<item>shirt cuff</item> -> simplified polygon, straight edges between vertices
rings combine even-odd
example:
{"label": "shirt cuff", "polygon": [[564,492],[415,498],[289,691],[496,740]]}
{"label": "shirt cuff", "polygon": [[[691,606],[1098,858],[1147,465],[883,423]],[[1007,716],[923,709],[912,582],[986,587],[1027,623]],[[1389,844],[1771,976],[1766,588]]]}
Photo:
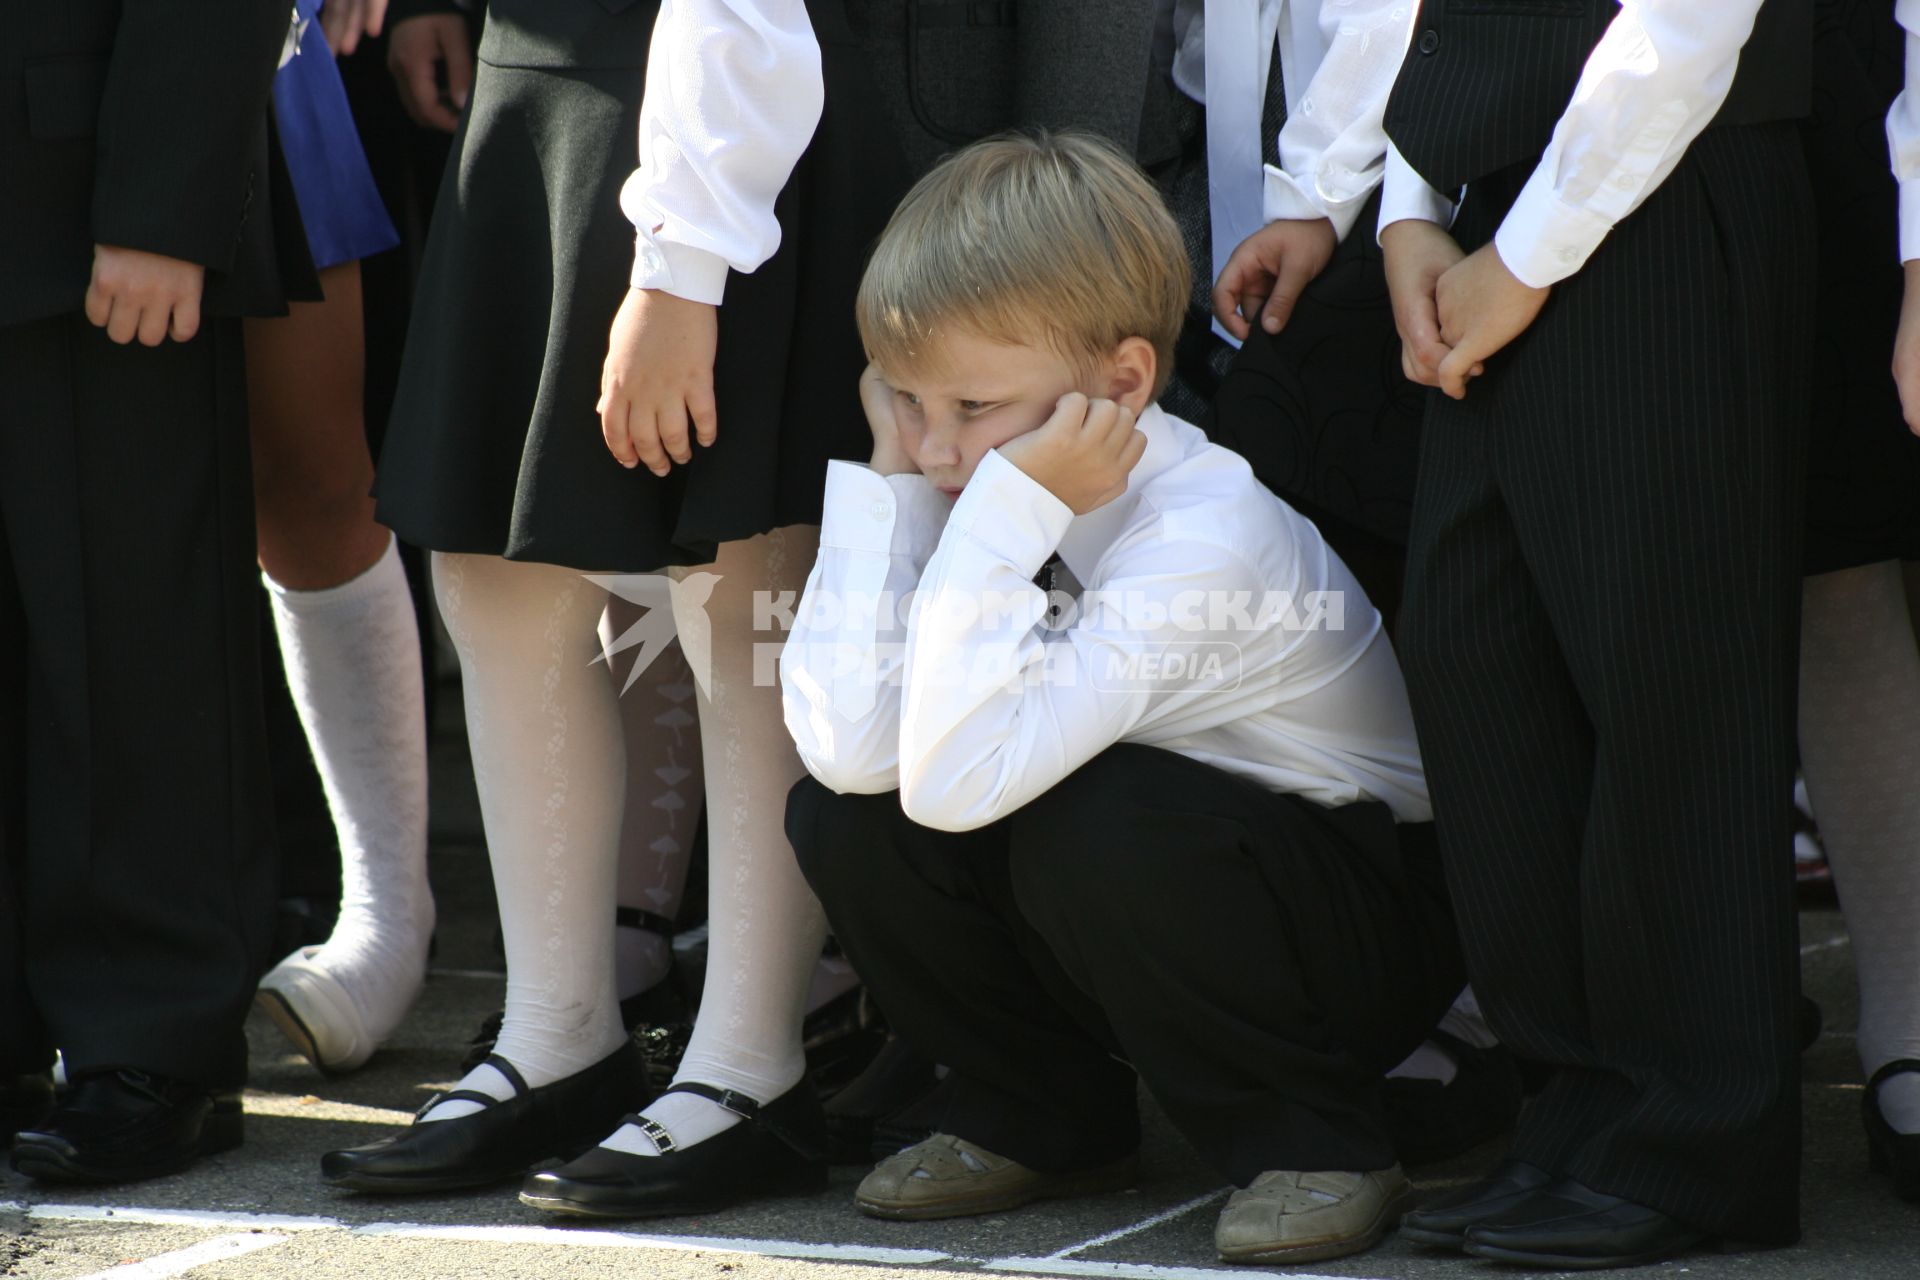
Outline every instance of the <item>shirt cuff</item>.
{"label": "shirt cuff", "polygon": [[1274,165],[1266,165],[1263,201],[1263,221],[1269,223],[1280,220],[1304,220],[1327,219],[1332,223],[1338,239],[1344,241],[1355,224],[1371,190],[1362,193],[1357,200],[1329,201],[1323,192],[1307,189],[1300,181]]}
{"label": "shirt cuff", "polygon": [[633,288],[661,290],[690,301],[718,306],[722,302],[728,269],[726,260],[709,251],[658,239],[644,231],[636,234],[636,250],[631,282]]}
{"label": "shirt cuff", "polygon": [[1902,181],[1899,185],[1900,255],[1902,263],[1920,258],[1920,177]]}
{"label": "shirt cuff", "polygon": [[956,501],[949,523],[999,558],[1015,566],[1027,578],[1036,574],[1058,547],[1074,517],[1071,508],[995,450],[986,455]]}
{"label": "shirt cuff", "polygon": [[1546,288],[1577,273],[1613,227],[1606,218],[1561,200],[1552,187],[1551,177],[1543,168],[1535,169],[1493,239],[1503,263],[1523,283],[1534,288]]}
{"label": "shirt cuff", "polygon": [[1427,221],[1449,230],[1457,214],[1457,202],[1434,188],[1391,146],[1387,158],[1381,205],[1376,234],[1396,222],[1410,220]]}
{"label": "shirt cuff", "polygon": [[922,562],[929,557],[946,522],[946,501],[922,474],[882,476],[862,464],[837,460],[829,462],[823,505],[820,541],[821,546],[884,555],[901,554]]}

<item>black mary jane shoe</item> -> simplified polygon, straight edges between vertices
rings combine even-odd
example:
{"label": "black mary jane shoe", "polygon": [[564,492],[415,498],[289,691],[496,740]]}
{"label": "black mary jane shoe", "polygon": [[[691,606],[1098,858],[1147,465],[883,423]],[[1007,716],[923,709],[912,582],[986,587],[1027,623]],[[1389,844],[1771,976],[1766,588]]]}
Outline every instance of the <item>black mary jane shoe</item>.
{"label": "black mary jane shoe", "polygon": [[1920,1073],[1920,1060],[1901,1059],[1887,1063],[1874,1073],[1867,1086],[1862,1101],[1863,1121],[1867,1137],[1871,1169],[1890,1177],[1896,1195],[1905,1200],[1920,1202],[1920,1134],[1899,1133],[1888,1124],[1878,1105],[1878,1091],[1883,1082],[1894,1075],[1909,1072]]}
{"label": "black mary jane shoe", "polygon": [[41,1071],[8,1075],[0,1074],[0,1150],[10,1146],[19,1131],[35,1128],[51,1111],[55,1095],[51,1072]]}
{"label": "black mary jane shoe", "polygon": [[16,1172],[46,1182],[106,1184],[143,1180],[183,1170],[199,1158],[234,1149],[242,1142],[243,1118],[238,1090],[218,1090],[134,1069],[93,1071],[78,1075],[43,1119],[15,1134],[11,1162]]}
{"label": "black mary jane shoe", "polygon": [[[456,1090],[436,1095],[417,1112],[415,1123],[399,1133],[361,1147],[325,1153],[321,1161],[322,1180],[329,1185],[369,1193],[422,1193],[483,1187],[518,1176],[543,1159],[572,1156],[604,1136],[624,1113],[647,1101],[639,1050],[630,1040],[598,1063],[564,1079],[531,1089],[516,1068],[498,1055],[484,1059],[514,1087],[514,1097],[503,1101],[473,1090]],[[432,1108],[455,1100],[480,1103],[484,1109],[452,1119],[421,1120]]]}
{"label": "black mary jane shoe", "polygon": [[668,1092],[688,1092],[715,1102],[744,1119],[732,1128],[687,1147],[679,1147],[662,1124],[641,1115],[627,1115],[621,1123],[639,1126],[661,1153],[650,1158],[598,1146],[568,1164],[528,1176],[519,1199],[531,1207],[558,1214],[606,1218],[633,1218],[702,1214],[760,1196],[817,1192],[827,1187],[826,1129],[820,1103],[806,1080],[764,1106],[739,1093],[696,1083],[677,1083]]}

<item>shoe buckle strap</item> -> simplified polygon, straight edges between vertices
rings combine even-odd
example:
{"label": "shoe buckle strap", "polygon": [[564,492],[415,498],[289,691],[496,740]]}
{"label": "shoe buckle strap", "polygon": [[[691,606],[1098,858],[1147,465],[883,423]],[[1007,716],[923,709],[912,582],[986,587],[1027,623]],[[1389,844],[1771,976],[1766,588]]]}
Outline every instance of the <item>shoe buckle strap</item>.
{"label": "shoe buckle strap", "polygon": [[638,1128],[651,1141],[659,1155],[667,1155],[677,1149],[677,1143],[667,1129],[657,1121],[643,1115],[627,1116],[627,1122]]}

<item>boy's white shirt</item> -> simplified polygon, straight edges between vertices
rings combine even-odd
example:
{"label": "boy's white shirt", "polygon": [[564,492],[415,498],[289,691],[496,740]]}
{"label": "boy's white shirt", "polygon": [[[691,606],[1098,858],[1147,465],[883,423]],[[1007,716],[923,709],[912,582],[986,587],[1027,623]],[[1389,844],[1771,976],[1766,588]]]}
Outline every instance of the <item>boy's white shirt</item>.
{"label": "boy's white shirt", "polygon": [[[830,464],[819,553],[780,660],[785,719],[809,772],[834,791],[873,793],[898,788],[908,817],[938,830],[972,830],[1012,813],[1118,741],[1158,745],[1327,806],[1383,800],[1403,822],[1432,816],[1402,676],[1377,612],[1313,525],[1261,486],[1240,456],[1208,442],[1197,429],[1153,407],[1138,421],[1149,445],[1122,498],[1080,518],[995,450],[952,505],[920,475],[883,477],[856,463]],[[1114,677],[1131,654],[1166,653],[1170,644],[1192,659],[1230,644],[1238,661],[1199,676]],[[1065,630],[1043,626],[1049,601],[1032,579],[1055,552],[1083,589],[1081,614]],[[1334,630],[1329,593],[1340,593],[1345,626]],[[983,601],[1006,609],[986,621],[967,610]]]}
{"label": "boy's white shirt", "polygon": [[1905,32],[1905,79],[1903,92],[1895,99],[1887,118],[1887,129],[1893,173],[1899,185],[1900,259],[1903,263],[1920,257],[1920,0],[1896,0],[1895,15]]}
{"label": "boy's white shirt", "polygon": [[[1172,77],[1179,88],[1208,107],[1208,154],[1215,278],[1234,247],[1259,227],[1274,220],[1328,218],[1343,240],[1381,180],[1387,142],[1383,121],[1386,102],[1403,59],[1418,8],[1418,0],[1174,0]],[[1277,40],[1288,115],[1277,138],[1262,137],[1260,128],[1271,58]]]}
{"label": "boy's white shirt", "polygon": [[[1732,88],[1740,52],[1750,35],[1763,0],[1732,0],[1710,5],[1694,0],[1620,0],[1621,8],[1587,60],[1569,104],[1557,123],[1548,146],[1493,239],[1503,263],[1523,284],[1545,288],[1577,273],[1615,225],[1638,208],[1673,171],[1694,139],[1711,123]],[[1389,160],[1379,228],[1409,217],[1449,223],[1455,201],[1432,188],[1396,151]]]}

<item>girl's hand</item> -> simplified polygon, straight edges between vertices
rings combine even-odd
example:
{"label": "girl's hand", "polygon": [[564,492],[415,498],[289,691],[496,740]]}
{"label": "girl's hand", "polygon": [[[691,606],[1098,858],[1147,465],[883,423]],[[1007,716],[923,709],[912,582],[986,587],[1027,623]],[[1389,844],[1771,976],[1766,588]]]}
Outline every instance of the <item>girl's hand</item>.
{"label": "girl's hand", "polygon": [[693,456],[688,430],[701,446],[710,446],[717,437],[712,371],[717,347],[717,308],[653,289],[630,289],[613,322],[597,408],[608,448],[622,465],[631,469],[643,463],[657,476],[666,476],[672,463],[688,464]]}

